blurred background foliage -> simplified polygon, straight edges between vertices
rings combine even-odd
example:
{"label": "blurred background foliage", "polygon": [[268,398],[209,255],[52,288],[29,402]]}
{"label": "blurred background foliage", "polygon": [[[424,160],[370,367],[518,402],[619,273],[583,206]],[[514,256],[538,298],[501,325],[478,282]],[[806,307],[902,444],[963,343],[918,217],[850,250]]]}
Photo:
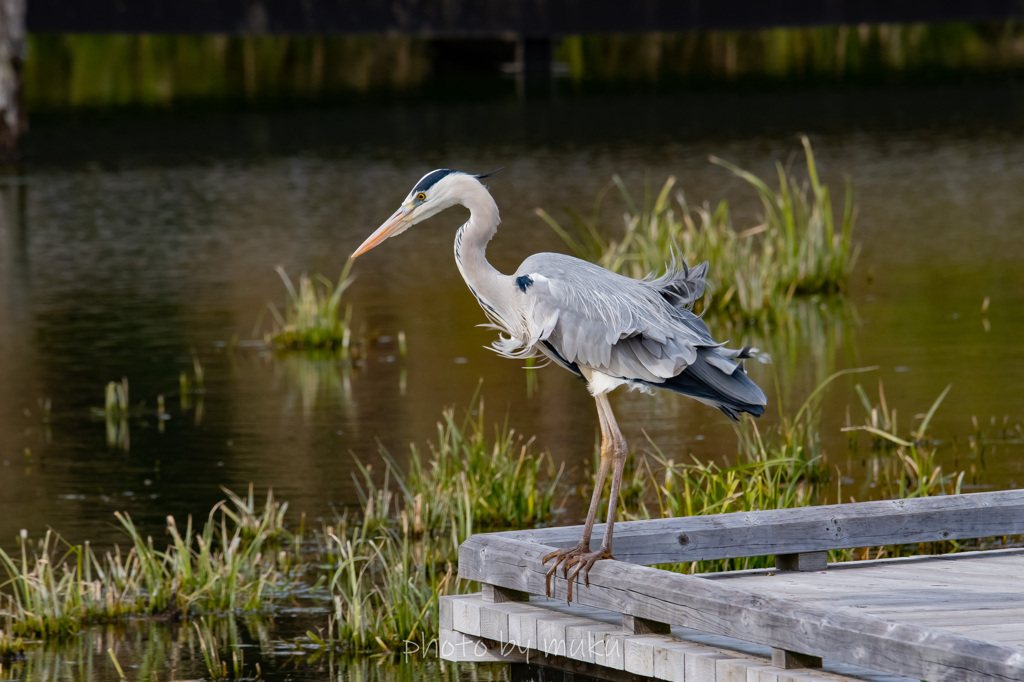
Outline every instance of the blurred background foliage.
{"label": "blurred background foliage", "polygon": [[[191,102],[247,101],[287,98],[320,98],[362,93],[404,91],[421,87],[446,66],[441,42],[406,36],[285,36],[32,34],[24,76],[27,105],[33,110],[74,107],[161,106]],[[703,83],[751,79],[793,83],[819,80],[869,82],[908,78],[950,77],[951,73],[969,76],[1024,69],[1024,24],[1017,21],[986,24],[913,24],[614,35],[568,36],[555,41],[554,57],[557,69],[577,85],[613,85],[618,82]],[[481,52],[480,60],[494,60],[493,71],[514,58],[514,43],[506,48]],[[479,70],[480,63],[459,66]]]}

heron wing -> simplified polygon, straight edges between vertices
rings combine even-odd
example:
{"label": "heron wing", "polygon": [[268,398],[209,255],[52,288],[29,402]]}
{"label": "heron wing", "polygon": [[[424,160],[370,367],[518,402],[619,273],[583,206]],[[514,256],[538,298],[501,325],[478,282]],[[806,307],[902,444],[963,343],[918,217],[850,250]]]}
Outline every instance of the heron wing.
{"label": "heron wing", "polygon": [[[677,375],[696,361],[699,348],[718,347],[702,320],[687,309],[702,292],[706,263],[692,270],[671,271],[658,279],[636,280],[616,274],[591,263],[559,254],[533,255],[525,261],[515,275],[521,295],[521,309],[526,330],[524,344],[535,346],[541,344],[557,353],[566,362],[595,369],[615,377],[657,384]],[[738,364],[723,357],[721,369],[731,373]]]}

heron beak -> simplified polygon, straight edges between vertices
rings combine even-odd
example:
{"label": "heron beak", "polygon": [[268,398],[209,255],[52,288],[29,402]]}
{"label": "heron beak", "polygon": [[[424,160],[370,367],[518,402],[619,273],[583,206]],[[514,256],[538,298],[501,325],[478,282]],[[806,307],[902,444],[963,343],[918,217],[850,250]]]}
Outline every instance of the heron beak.
{"label": "heron beak", "polygon": [[351,257],[355,258],[370,250],[385,240],[402,232],[411,225],[411,218],[412,210],[411,206],[402,206],[355,250]]}

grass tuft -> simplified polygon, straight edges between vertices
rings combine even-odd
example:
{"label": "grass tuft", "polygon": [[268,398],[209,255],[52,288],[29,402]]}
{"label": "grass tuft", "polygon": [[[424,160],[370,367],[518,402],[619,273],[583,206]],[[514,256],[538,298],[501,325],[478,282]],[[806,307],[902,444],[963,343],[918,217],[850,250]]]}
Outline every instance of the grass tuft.
{"label": "grass tuft", "polygon": [[329,584],[333,609],[326,631],[307,634],[314,645],[352,652],[391,652],[408,642],[429,641],[437,635],[438,596],[456,592],[455,567],[458,545],[475,531],[527,526],[550,522],[561,470],[556,470],[549,455],[533,453],[533,441],[517,434],[505,424],[495,429],[493,438],[487,438],[482,399],[474,412],[457,421],[451,408],[446,410],[437,426],[437,441],[425,451],[412,447],[407,473],[403,473],[390,453],[382,452],[386,463],[382,483],[376,483],[371,468],[357,460],[362,513],[352,526],[345,517],[327,531],[334,569]]}
{"label": "grass tuft", "polygon": [[676,179],[670,176],[655,197],[648,195],[638,204],[618,175],[612,178],[626,205],[625,231],[620,240],[606,238],[599,227],[606,191],[599,195],[590,219],[568,209],[571,227],[566,228],[540,208],[537,212],[578,257],[593,261],[611,270],[637,278],[665,270],[665,264],[681,258],[691,266],[708,259],[712,266],[709,281],[722,283],[700,302],[698,309],[743,323],[784,321],[795,296],[829,295],[844,291],[859,251],[852,243],[855,215],[851,185],[847,184],[842,214],[836,219],[829,187],[820,181],[809,139],[801,137],[804,148],[808,179],[802,183],[782,163],[777,163],[778,189],[774,189],[762,179],[721,159],[711,158],[750,184],[758,192],[764,211],[759,224],[743,231],[734,230],[727,203],[721,201],[713,211],[708,204],[692,207],[682,192],[671,195]]}
{"label": "grass tuft", "polygon": [[[842,489],[834,484],[828,471],[826,454],[822,448],[817,414],[822,391],[836,378],[860,369],[837,372],[819,386],[792,418],[784,417],[778,426],[763,435],[754,424],[738,427],[739,449],[737,464],[726,466],[697,460],[678,462],[668,457],[651,442],[652,453],[643,463],[641,475],[635,475],[631,495],[638,500],[631,513],[624,509],[622,519],[686,516],[800,507],[842,501]],[[842,430],[862,430],[893,445],[872,468],[873,475],[864,491],[867,499],[900,499],[960,493],[964,472],[947,473],[937,461],[936,445],[926,434],[932,417],[948,392],[947,386],[910,434],[897,433],[895,418],[888,422],[876,421],[877,426],[849,427]],[[946,542],[915,546],[892,546],[831,551],[830,561],[955,551],[961,543]],[[662,568],[691,573],[762,568],[774,565],[774,556],[757,556],[669,565]],[[867,404],[868,418],[879,409]]]}
{"label": "grass tuft", "polygon": [[280,350],[333,350],[347,358],[352,350],[350,324],[351,306],[347,307],[343,317],[340,312],[342,296],[353,280],[349,275],[353,261],[348,259],[336,284],[322,275],[311,278],[305,274],[301,274],[297,287],[281,266],[276,268],[288,294],[283,315],[273,303],[267,303],[274,325],[269,335],[269,342]]}
{"label": "grass tuft", "polygon": [[[159,550],[152,537],[142,535],[127,514],[116,513],[131,545],[126,552],[117,546],[101,555],[88,544],[69,545],[51,530],[36,544],[23,532],[19,539],[19,551],[11,555],[0,548],[0,565],[8,578],[0,586],[0,623],[5,624],[0,637],[0,653],[17,648],[19,638],[64,638],[90,624],[115,621],[137,615],[183,616],[236,610],[255,611],[266,609],[278,595],[302,589],[295,583],[303,567],[297,563],[293,536],[283,528],[283,518],[287,505],[276,502],[270,492],[262,509],[257,510],[251,489],[246,499],[228,492],[229,500],[217,503],[200,531],[193,534],[191,517],[182,533],[172,516],[166,522],[171,545]],[[292,551],[279,551],[287,545]]]}

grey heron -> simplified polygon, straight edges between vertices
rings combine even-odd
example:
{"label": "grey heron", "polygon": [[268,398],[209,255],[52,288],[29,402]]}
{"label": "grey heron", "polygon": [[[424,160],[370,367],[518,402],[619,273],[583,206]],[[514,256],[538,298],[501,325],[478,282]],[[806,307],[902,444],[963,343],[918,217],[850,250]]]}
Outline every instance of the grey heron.
{"label": "grey heron", "polygon": [[[628,448],[613,413],[607,394],[621,386],[648,392],[658,387],[687,395],[718,409],[735,421],[745,412],[758,417],[764,413],[765,394],[746,374],[742,361],[758,354],[753,348],[729,349],[714,340],[703,320],[691,311],[693,303],[703,294],[708,263],[689,268],[683,263],[668,263],[665,275],[638,280],[620,275],[589,262],[558,253],[540,253],[527,257],[513,275],[502,274],[487,261],[486,248],[500,221],[498,206],[480,179],[486,177],[440,168],[423,176],[394,213],[354,251],[353,258],[449,207],[460,203],[471,212],[468,221],[458,229],[454,240],[455,264],[499,336],[490,347],[503,357],[521,359],[540,355],[584,379],[596,403],[602,438],[596,481],[581,539],[575,546],[547,554],[542,562],[554,561],[546,576],[547,594],[551,595],[551,579],[560,565],[568,584],[568,601],[572,600],[573,583],[581,575],[588,586],[590,569],[598,560],[610,558],[617,500]],[[605,532],[599,549],[591,551],[591,536],[609,467],[612,477]]]}

